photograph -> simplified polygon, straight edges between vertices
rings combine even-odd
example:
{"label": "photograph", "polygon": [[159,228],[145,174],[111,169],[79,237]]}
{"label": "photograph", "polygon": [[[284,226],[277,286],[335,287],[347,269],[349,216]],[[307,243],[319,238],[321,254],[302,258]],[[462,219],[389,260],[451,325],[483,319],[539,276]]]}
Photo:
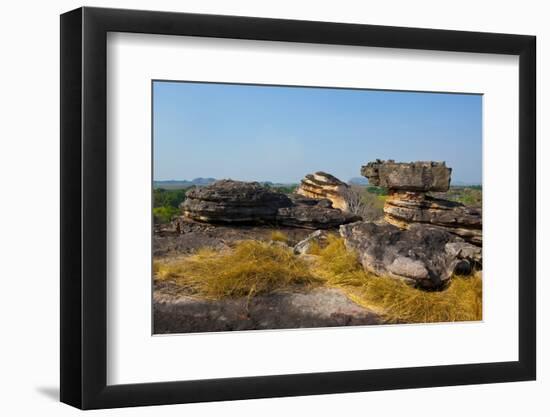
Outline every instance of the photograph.
{"label": "photograph", "polygon": [[152,273],[153,334],[171,334],[375,325],[483,321],[482,248],[482,94],[372,90],[352,88],[239,84],[169,80],[152,80],[152,146],[153,150],[152,207]]}

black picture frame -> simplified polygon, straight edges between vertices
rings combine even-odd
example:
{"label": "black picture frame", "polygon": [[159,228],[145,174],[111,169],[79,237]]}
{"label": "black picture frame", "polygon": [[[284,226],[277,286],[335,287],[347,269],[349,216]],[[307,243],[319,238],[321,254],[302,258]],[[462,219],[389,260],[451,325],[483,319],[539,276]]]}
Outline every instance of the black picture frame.
{"label": "black picture frame", "polygon": [[[61,358],[61,401],[82,409],[89,409],[322,394],[532,380],[536,378],[536,115],[536,38],[531,36],[335,23],[226,16],[96,8],[83,7],[61,15]],[[345,45],[518,55],[519,62],[519,361],[505,362],[265,376],[107,386],[106,300],[107,182],[106,40],[108,32],[124,32]]]}

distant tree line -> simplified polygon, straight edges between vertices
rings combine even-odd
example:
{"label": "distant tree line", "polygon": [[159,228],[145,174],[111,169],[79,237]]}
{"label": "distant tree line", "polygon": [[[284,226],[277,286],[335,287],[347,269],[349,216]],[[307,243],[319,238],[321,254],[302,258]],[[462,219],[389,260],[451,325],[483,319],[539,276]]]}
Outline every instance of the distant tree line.
{"label": "distant tree line", "polygon": [[170,190],[162,188],[155,188],[153,191],[153,214],[155,223],[168,223],[176,216],[180,213],[179,205],[184,201],[187,189]]}

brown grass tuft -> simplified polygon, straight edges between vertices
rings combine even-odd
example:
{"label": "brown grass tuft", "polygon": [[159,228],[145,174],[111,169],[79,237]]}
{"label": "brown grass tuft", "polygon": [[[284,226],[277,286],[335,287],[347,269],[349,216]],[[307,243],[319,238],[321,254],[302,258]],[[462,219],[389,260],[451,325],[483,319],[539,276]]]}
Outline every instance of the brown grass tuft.
{"label": "brown grass tuft", "polygon": [[331,237],[327,247],[321,250],[315,273],[325,279],[328,285],[340,287],[357,303],[381,313],[390,322],[420,323],[433,322],[466,321],[482,320],[482,283],[481,272],[469,277],[453,277],[450,284],[446,289],[439,291],[426,291],[414,288],[401,281],[396,279],[375,276],[365,272],[359,262],[356,254],[346,249],[343,238]]}
{"label": "brown grass tuft", "polygon": [[200,250],[194,255],[171,262],[158,262],[154,268],[156,280],[171,280],[197,294],[208,298],[217,299],[224,297],[250,296],[288,287],[294,284],[311,284],[321,282],[310,271],[307,264],[301,259],[293,255],[292,249],[257,241],[250,240],[237,243],[234,249],[223,252],[218,252],[208,249]]}
{"label": "brown grass tuft", "polygon": [[278,230],[274,230],[276,231],[271,232],[270,239],[273,241],[282,242],[287,243],[289,239],[288,236],[284,233]]}

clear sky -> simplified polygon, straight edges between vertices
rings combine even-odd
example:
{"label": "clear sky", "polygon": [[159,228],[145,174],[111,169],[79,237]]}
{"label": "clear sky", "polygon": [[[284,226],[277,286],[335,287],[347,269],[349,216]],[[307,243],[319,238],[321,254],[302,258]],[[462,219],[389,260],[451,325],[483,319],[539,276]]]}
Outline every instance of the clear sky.
{"label": "clear sky", "polygon": [[154,180],[188,180],[199,177],[229,178],[248,181],[297,182],[307,173],[326,171],[345,181],[360,176],[360,166],[378,158],[400,161],[430,160],[443,161],[453,168],[452,182],[481,183],[482,161],[482,95],[472,95],[294,87],[283,87],[155,81],[153,86],[154,148]]}

